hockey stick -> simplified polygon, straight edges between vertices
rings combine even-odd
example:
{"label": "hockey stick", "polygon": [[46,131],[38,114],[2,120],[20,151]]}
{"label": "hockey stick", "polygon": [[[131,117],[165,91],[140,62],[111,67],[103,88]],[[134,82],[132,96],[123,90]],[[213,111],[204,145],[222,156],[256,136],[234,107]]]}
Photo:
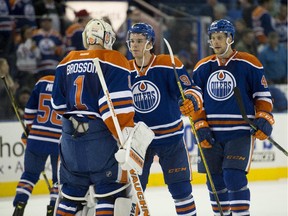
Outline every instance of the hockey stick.
{"label": "hockey stick", "polygon": [[[207,174],[208,180],[211,186],[212,192],[216,201],[217,205],[219,209],[220,215],[222,216],[224,215],[223,212],[216,189],[215,188],[209,168],[205,157],[201,146],[199,140],[194,124],[194,122],[191,116],[189,116],[189,119],[192,131],[195,137],[200,154],[202,160]],[[168,41],[164,38],[163,38],[166,45],[168,49],[170,56],[173,69],[177,84],[181,94],[182,99],[185,100],[185,95],[181,84],[177,73],[175,64],[174,55],[171,47]]]}
{"label": "hockey stick", "polygon": [[[256,125],[249,119],[246,113],[242,98],[240,91],[238,87],[236,87],[233,89],[234,93],[238,106],[240,110],[240,112],[243,118],[250,126],[253,130],[257,131],[258,129]],[[270,137],[267,137],[268,141],[274,145],[277,148],[281,151],[287,156],[288,156],[288,154],[286,150]]]}
{"label": "hockey stick", "polygon": [[47,177],[46,173],[43,171],[40,173],[42,174],[48,188],[49,192],[53,191],[52,190],[52,188]]}
{"label": "hockey stick", "polygon": [[13,98],[13,94],[10,91],[7,83],[6,78],[7,77],[3,76],[0,78],[3,80],[5,87],[6,91],[8,95],[12,105],[17,118],[19,122],[20,122],[24,132],[25,136],[27,137],[26,127],[25,127],[24,123],[21,118],[19,114],[18,107],[14,97]]}
{"label": "hockey stick", "polygon": [[[117,115],[114,108],[113,103],[110,96],[103,74],[98,58],[94,58],[93,62],[96,67],[97,72],[103,91],[104,92],[111,115],[121,146],[120,148],[123,147],[124,143],[124,138],[122,133],[121,130],[118,119],[117,120]],[[143,189],[141,185],[139,177],[135,170],[131,168],[128,172],[130,181],[132,185],[132,187],[135,193],[134,194],[135,199],[137,199],[137,202],[144,216],[150,216],[150,214],[147,203],[145,199]]]}
{"label": "hockey stick", "polygon": [[[21,118],[19,114],[18,107],[18,106],[15,99],[13,95],[10,91],[7,83],[6,78],[7,77],[3,76],[0,78],[3,80],[7,94],[8,94],[10,100],[15,113],[18,120],[20,122],[23,129],[23,131],[26,137],[28,137],[28,134],[27,134],[25,125]],[[46,175],[44,171],[42,171],[42,174],[44,178],[46,183],[50,193],[51,190],[51,187],[48,180]]]}

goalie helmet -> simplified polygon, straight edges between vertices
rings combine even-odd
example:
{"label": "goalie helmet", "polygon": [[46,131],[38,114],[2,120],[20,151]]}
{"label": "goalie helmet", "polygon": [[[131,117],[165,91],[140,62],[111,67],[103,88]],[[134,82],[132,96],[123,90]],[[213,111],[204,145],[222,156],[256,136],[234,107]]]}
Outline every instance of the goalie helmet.
{"label": "goalie helmet", "polygon": [[91,19],[87,24],[82,34],[82,39],[84,47],[87,49],[89,45],[101,44],[105,49],[107,49],[112,50],[112,46],[116,40],[115,35],[115,34],[112,29],[111,25],[110,25],[103,20],[97,19]]}
{"label": "goalie helmet", "polygon": [[211,24],[208,29],[208,33],[209,37],[210,37],[212,33],[221,32],[223,32],[229,35],[231,35],[233,40],[234,40],[235,29],[233,25],[230,21],[223,19],[219,20],[217,20],[211,23]]}
{"label": "goalie helmet", "polygon": [[136,23],[130,28],[127,34],[127,43],[128,43],[130,36],[131,33],[136,34],[141,34],[145,36],[147,40],[152,42],[152,45],[154,45],[155,41],[155,33],[153,27],[151,25],[144,23]]}

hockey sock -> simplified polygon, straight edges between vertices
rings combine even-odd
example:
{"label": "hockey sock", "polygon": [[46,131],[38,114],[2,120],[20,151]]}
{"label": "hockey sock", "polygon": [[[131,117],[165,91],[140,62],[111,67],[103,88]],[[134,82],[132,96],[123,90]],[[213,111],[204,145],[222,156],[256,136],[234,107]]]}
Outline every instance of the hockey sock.
{"label": "hockey sock", "polygon": [[97,202],[96,209],[96,216],[113,216],[114,208],[114,202],[111,201],[113,200],[101,199]]}
{"label": "hockey sock", "polygon": [[56,212],[56,216],[68,216],[75,215],[77,210],[77,207],[78,203],[76,202],[65,199],[61,200],[58,207]]}
{"label": "hockey sock", "polygon": [[48,205],[53,206],[55,206],[55,203],[57,199],[59,191],[58,189],[58,185],[59,184],[55,183],[52,188],[50,192],[50,204]]}
{"label": "hockey sock", "polygon": [[[213,181],[216,191],[222,210],[222,211],[225,216],[229,216],[230,214],[230,206],[228,194],[228,191],[224,182],[223,176],[220,172],[219,174],[213,174],[212,177]],[[218,206],[218,203],[216,202],[215,195],[212,191],[212,189],[209,181],[207,181],[207,184],[209,191],[210,200],[213,212],[214,212],[214,215],[220,215],[220,210]]]}
{"label": "hockey sock", "polygon": [[194,199],[192,195],[192,194],[187,197],[183,199],[176,199],[174,200],[175,204],[176,211],[179,216],[183,215],[188,216],[196,216],[196,209]]}
{"label": "hockey sock", "polygon": [[30,181],[24,179],[20,179],[20,180],[17,186],[16,191],[16,195],[13,202],[14,207],[19,202],[27,203],[28,200],[31,195],[33,189],[35,185],[35,184]]}
{"label": "hockey sock", "polygon": [[228,192],[231,205],[231,210],[233,214],[244,216],[248,216],[250,215],[249,211],[250,205],[250,190],[246,187],[245,187],[238,191],[230,191]]}
{"label": "hockey sock", "polygon": [[244,216],[246,216],[250,215],[249,211],[250,205],[250,192],[247,186],[248,182],[245,171],[236,169],[225,169],[224,172],[224,177],[228,191],[228,192],[230,203],[232,214]]}
{"label": "hockey sock", "polygon": [[[228,191],[225,187],[225,189],[218,191],[217,192],[218,197],[219,199],[223,214],[226,216],[229,216],[230,214],[230,207],[228,195]],[[215,196],[212,191],[209,191],[210,200],[213,212],[214,212],[214,215],[220,215],[220,211],[218,205],[216,201]]]}

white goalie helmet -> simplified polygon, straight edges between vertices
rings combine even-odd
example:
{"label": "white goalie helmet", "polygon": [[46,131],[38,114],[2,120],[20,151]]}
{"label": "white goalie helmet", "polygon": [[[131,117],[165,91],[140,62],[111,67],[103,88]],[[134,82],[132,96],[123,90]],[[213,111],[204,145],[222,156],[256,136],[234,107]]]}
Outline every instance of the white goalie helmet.
{"label": "white goalie helmet", "polygon": [[89,45],[101,44],[105,49],[107,49],[112,50],[112,46],[114,43],[116,39],[115,34],[112,29],[111,25],[104,21],[105,20],[95,19],[91,19],[87,24],[82,34],[82,39],[84,47],[87,49]]}

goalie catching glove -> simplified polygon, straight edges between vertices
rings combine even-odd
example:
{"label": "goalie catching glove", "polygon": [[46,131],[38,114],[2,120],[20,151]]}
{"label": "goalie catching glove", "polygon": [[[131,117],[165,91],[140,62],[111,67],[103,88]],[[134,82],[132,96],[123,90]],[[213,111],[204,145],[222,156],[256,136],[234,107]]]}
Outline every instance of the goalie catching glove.
{"label": "goalie catching glove", "polygon": [[255,119],[253,122],[257,129],[251,129],[251,131],[250,131],[253,136],[260,140],[264,140],[268,138],[271,135],[272,131],[272,126],[274,123],[275,122],[272,114],[262,111],[260,111],[256,113]]}
{"label": "goalie catching glove", "polygon": [[125,140],[124,146],[118,150],[115,154],[115,157],[121,166],[122,170],[127,170],[134,169],[137,173],[139,175],[143,174],[142,173],[143,168],[145,159],[146,151],[148,147],[152,141],[154,137],[155,136],[153,131],[143,122],[138,122],[135,126],[134,128],[124,128],[122,132]]}

